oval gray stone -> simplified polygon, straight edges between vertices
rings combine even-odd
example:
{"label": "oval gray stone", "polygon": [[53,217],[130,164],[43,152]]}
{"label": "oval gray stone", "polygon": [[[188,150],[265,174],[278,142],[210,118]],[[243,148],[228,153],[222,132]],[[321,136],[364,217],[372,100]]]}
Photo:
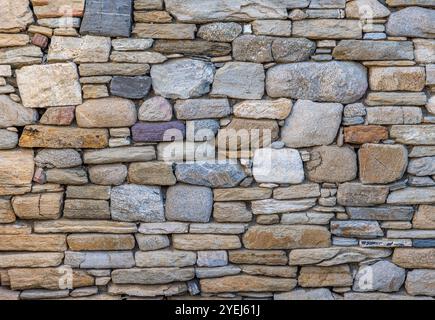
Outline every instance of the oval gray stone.
{"label": "oval gray stone", "polygon": [[411,37],[422,38],[435,38],[435,10],[427,9],[419,7],[409,7],[393,13],[390,16],[386,28],[387,34],[391,36]]}
{"label": "oval gray stone", "polygon": [[12,149],[16,147],[18,143],[18,136],[17,132],[15,132],[7,130],[0,130],[0,149]]}
{"label": "oval gray stone", "polygon": [[330,102],[351,103],[356,101],[363,97],[368,87],[367,76],[367,71],[362,65],[351,62],[330,61],[325,63],[313,62],[303,62],[291,64],[278,65],[269,69],[266,78],[266,88],[267,92],[270,97],[285,97],[297,99],[304,99],[323,102]]}
{"label": "oval gray stone", "polygon": [[187,59],[177,59],[158,65],[153,65],[151,71],[152,83],[155,93],[166,98],[177,99],[186,99],[194,97],[199,97],[210,92],[210,86],[213,81],[214,73],[215,69],[213,63],[204,62],[199,60]]}
{"label": "oval gray stone", "polygon": [[405,270],[388,261],[380,261],[372,265],[368,265],[360,267],[354,281],[353,290],[359,292],[368,292],[372,291],[389,292],[394,292],[398,291],[404,282],[406,274]]}

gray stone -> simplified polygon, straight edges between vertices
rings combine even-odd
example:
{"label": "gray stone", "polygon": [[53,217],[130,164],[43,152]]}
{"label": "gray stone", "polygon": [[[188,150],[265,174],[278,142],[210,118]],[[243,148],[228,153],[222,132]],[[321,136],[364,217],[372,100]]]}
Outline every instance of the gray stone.
{"label": "gray stone", "polygon": [[100,165],[88,167],[89,178],[92,183],[99,185],[121,185],[125,180],[127,176],[127,167],[122,164],[107,164],[105,165]]}
{"label": "gray stone", "polygon": [[413,270],[408,272],[405,286],[408,293],[412,295],[422,295],[435,296],[435,270],[420,269],[418,270]]}
{"label": "gray stone", "polygon": [[298,184],[303,182],[304,178],[304,173],[302,160],[298,150],[286,148],[282,149],[275,149],[265,148],[255,150],[253,161],[253,176],[258,183],[283,183]]}
{"label": "gray stone", "polygon": [[365,20],[365,19],[369,20],[377,18],[384,18],[390,16],[390,10],[382,4],[377,0],[355,0],[349,2],[346,6],[346,18],[357,18],[361,20]]}
{"label": "gray stone", "polygon": [[428,9],[417,7],[409,7],[392,13],[389,18],[386,27],[387,34],[391,36],[413,37],[420,38],[435,38],[434,28],[435,30],[435,10]]}
{"label": "gray stone", "polygon": [[12,149],[16,147],[18,143],[18,136],[17,132],[15,132],[7,130],[2,130],[1,128],[0,133],[0,149]]}
{"label": "gray stone", "polygon": [[293,107],[291,114],[286,120],[281,132],[282,141],[285,142],[286,146],[296,148],[330,144],[334,141],[340,126],[343,107],[341,104],[333,103],[317,103],[306,100],[299,100]]}
{"label": "gray stone", "polygon": [[272,51],[273,57],[276,62],[283,63],[298,62],[308,60],[312,54],[314,54],[316,47],[316,42],[303,38],[280,38],[273,41],[272,46]]}
{"label": "gray stone", "polygon": [[408,187],[408,188],[403,189],[392,192],[388,197],[387,202],[389,204],[402,204],[406,205],[413,204],[432,204],[435,200],[435,187],[415,188]]}
{"label": "gray stone", "polygon": [[145,101],[141,106],[138,111],[138,116],[139,120],[144,121],[170,121],[173,115],[172,106],[168,100],[164,98],[159,96],[155,96]]}
{"label": "gray stone", "polygon": [[435,246],[435,239],[417,239],[412,241],[412,246],[416,248],[434,248]]}
{"label": "gray stone", "polygon": [[196,277],[201,279],[204,278],[214,278],[239,274],[241,271],[240,267],[233,265],[227,265],[229,266],[217,267],[209,268],[205,267],[201,267],[195,268],[196,276]]}
{"label": "gray stone", "polygon": [[359,21],[348,19],[306,19],[299,21],[294,21],[292,35],[298,37],[306,37],[312,39],[358,39],[362,38],[362,29]]}
{"label": "gray stone", "polygon": [[415,58],[416,62],[421,63],[435,63],[435,40],[423,39],[413,39],[413,41],[415,49]]}
{"label": "gray stone", "polygon": [[210,141],[214,139],[220,127],[220,123],[218,120],[210,119],[205,119],[203,120],[195,120],[186,122],[186,135],[188,141]]}
{"label": "gray stone", "polygon": [[110,187],[103,186],[89,185],[84,186],[68,186],[66,194],[67,194],[67,198],[82,199],[89,199],[106,200],[110,199]]}
{"label": "gray stone", "polygon": [[329,224],[330,220],[336,216],[334,214],[330,213],[305,212],[304,212],[298,213],[290,213],[288,214],[284,213],[281,217],[280,224],[287,224],[292,225],[296,224],[315,225],[324,225]]}
{"label": "gray stone", "polygon": [[165,220],[163,202],[160,188],[158,187],[131,185],[121,185],[123,186],[114,187],[111,192],[111,211],[112,219],[121,221],[161,222]]}
{"label": "gray stone", "polygon": [[208,222],[211,215],[213,203],[213,194],[211,189],[207,187],[178,184],[179,185],[172,186],[168,188],[166,196],[166,219],[174,221],[199,222]]}
{"label": "gray stone", "polygon": [[227,252],[222,250],[222,251],[198,251],[197,265],[200,267],[219,267],[224,266],[228,264],[228,256]]}
{"label": "gray stone", "polygon": [[254,215],[260,215],[280,213],[297,212],[304,211],[313,207],[316,203],[316,199],[308,198],[310,199],[296,200],[281,200],[271,199],[259,200],[251,202],[252,210]]}
{"label": "gray stone", "polygon": [[422,122],[423,118],[423,114],[421,109],[416,107],[403,107],[393,106],[391,107],[384,106],[380,107],[372,107],[367,109],[367,118],[368,124],[388,125],[399,124],[418,124]]}
{"label": "gray stone", "polygon": [[129,37],[132,21],[132,0],[109,0],[105,1],[93,0],[87,0],[85,11],[81,25],[80,32],[82,34],[89,34],[116,37]]}
{"label": "gray stone", "polygon": [[110,90],[112,95],[121,97],[125,98],[136,99],[141,99],[148,95],[151,88],[151,78],[146,76],[142,77],[127,77],[115,76],[112,80],[110,86]]}
{"label": "gray stone", "polygon": [[212,23],[201,26],[199,30],[197,35],[201,38],[209,41],[224,42],[231,42],[240,35],[242,31],[242,27],[240,24],[231,22],[227,23],[215,22],[217,23]]}
{"label": "gray stone", "polygon": [[235,60],[248,62],[261,63],[265,63],[274,61],[272,54],[272,44],[273,38],[264,36],[246,35],[242,35],[233,41],[233,56]]}
{"label": "gray stone", "polygon": [[410,174],[417,176],[424,176],[435,175],[435,157],[422,157],[424,158],[413,159],[410,161],[408,167],[407,172]]}
{"label": "gray stone", "polygon": [[192,100],[178,100],[174,107],[177,118],[181,120],[201,119],[212,118],[222,118],[227,116],[231,114],[231,108],[229,103],[227,99],[194,99]]}
{"label": "gray stone", "polygon": [[346,62],[332,61],[323,63],[313,62],[303,62],[291,64],[280,65],[270,68],[267,73],[266,82],[266,89],[269,96],[274,97],[287,97],[297,99],[304,99],[316,101],[350,103],[354,102],[362,97],[365,93],[368,87],[367,78],[367,71],[362,65],[351,62]]}
{"label": "gray stone", "polygon": [[135,253],[136,266],[141,267],[183,267],[195,265],[197,257],[196,253],[191,251],[173,250],[159,250],[161,251],[138,252]]}
{"label": "gray stone", "polygon": [[69,185],[82,185],[88,183],[88,178],[87,173],[84,169],[80,168],[72,168],[70,169],[50,169],[45,172],[47,182],[52,183],[62,184]]}
{"label": "gray stone", "polygon": [[15,47],[4,48],[0,48],[0,64],[9,64],[15,67],[18,67],[23,65],[40,64],[42,59],[42,52],[40,48],[32,45]]}
{"label": "gray stone", "polygon": [[148,161],[156,159],[156,155],[154,147],[150,146],[145,146],[141,147],[133,147],[113,148],[98,150],[92,150],[84,152],[84,164],[106,164],[122,162],[137,162]]}
{"label": "gray stone", "polygon": [[370,238],[374,238],[379,237],[384,235],[384,234],[377,221],[350,220],[345,220],[343,221],[332,221],[330,226],[332,234],[339,236],[347,237]]}
{"label": "gray stone", "polygon": [[326,288],[310,289],[305,289],[301,288],[290,292],[278,293],[274,294],[274,300],[305,300],[303,301],[310,300],[335,300],[330,290]]}
{"label": "gray stone", "polygon": [[0,115],[1,113],[0,122],[0,128],[5,128],[13,126],[23,126],[34,123],[38,120],[38,114],[36,110],[30,109],[23,106],[15,102],[5,95],[0,95]]}
{"label": "gray stone", "polygon": [[35,162],[38,167],[47,168],[70,168],[79,166],[83,163],[80,154],[76,150],[72,149],[42,149],[36,154],[35,158]]}
{"label": "gray stone", "polygon": [[346,211],[351,219],[362,220],[368,220],[391,221],[411,221],[414,211],[413,207],[409,206],[380,206],[378,207],[347,207]]}
{"label": "gray stone", "polygon": [[242,168],[239,164],[226,162],[196,162],[194,163],[187,163],[177,164],[175,172],[178,181],[189,184],[205,186],[215,188],[236,187],[246,176]]}
{"label": "gray stone", "polygon": [[435,125],[418,125],[420,126],[412,125],[393,125],[390,130],[390,136],[395,139],[397,143],[412,145],[435,145]]}
{"label": "gray stone", "polygon": [[156,268],[134,269],[124,269],[114,270],[112,273],[112,279],[113,283],[126,284],[164,284],[173,282],[178,281],[187,281],[193,279],[195,274],[194,268],[178,268]]}
{"label": "gray stone", "polygon": [[253,30],[255,34],[260,35],[278,36],[289,37],[291,36],[291,21],[285,20],[257,20],[252,23]]}
{"label": "gray stone", "polygon": [[309,1],[305,0],[279,0],[275,1],[251,0],[222,0],[218,1],[212,0],[167,0],[165,2],[167,11],[174,16],[180,21],[185,22],[195,22],[199,23],[217,21],[251,21],[257,19],[287,19],[287,9],[298,8],[304,8],[308,6]]}
{"label": "gray stone", "polygon": [[154,40],[152,39],[143,39],[127,38],[121,39],[123,38],[119,39],[113,39],[111,43],[114,50],[119,51],[140,51],[148,49],[152,47]]}
{"label": "gray stone", "polygon": [[333,57],[338,60],[363,60],[367,61],[374,60],[412,60],[414,57],[413,45],[411,41],[382,41],[360,40],[343,40],[334,48]]}
{"label": "gray stone", "polygon": [[152,235],[136,234],[135,237],[138,244],[140,250],[142,251],[146,251],[157,250],[169,247],[170,245],[170,241],[167,235]]}
{"label": "gray stone", "polygon": [[265,76],[263,66],[259,64],[244,62],[229,62],[217,71],[213,85],[213,89],[211,93],[214,96],[226,96],[237,99],[261,99],[264,94],[264,82]]}
{"label": "gray stone", "polygon": [[357,156],[353,149],[349,147],[324,146],[314,148],[311,152],[311,160],[307,162],[306,167],[308,170],[308,179],[315,182],[320,182],[339,183],[354,180],[357,175]]}
{"label": "gray stone", "polygon": [[337,200],[340,205],[349,206],[369,206],[379,204],[384,204],[389,192],[389,188],[385,186],[375,186],[365,185],[358,183],[345,183],[339,185],[337,196]]}
{"label": "gray stone", "polygon": [[405,270],[388,261],[380,261],[372,265],[361,266],[355,277],[353,288],[354,291],[361,292],[379,291],[382,292],[395,292],[399,290],[404,282],[406,274]]}
{"label": "gray stone", "polygon": [[109,252],[80,252],[66,251],[64,264],[74,268],[93,269],[123,268],[130,268],[135,266],[135,261],[132,252],[128,251],[122,252],[123,251]]}
{"label": "gray stone", "polygon": [[211,63],[190,59],[180,59],[176,60],[172,60],[160,65],[153,65],[151,69],[152,84],[155,92],[164,97],[174,99],[186,99],[199,96],[206,94],[210,91],[210,86],[213,81],[215,68]]}

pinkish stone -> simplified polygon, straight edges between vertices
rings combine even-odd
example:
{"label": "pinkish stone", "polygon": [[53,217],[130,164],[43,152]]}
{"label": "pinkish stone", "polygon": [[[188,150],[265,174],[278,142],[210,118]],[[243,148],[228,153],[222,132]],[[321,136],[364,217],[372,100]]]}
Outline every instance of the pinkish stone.
{"label": "pinkish stone", "polygon": [[41,118],[40,122],[41,124],[54,125],[65,125],[65,126],[69,125],[73,122],[74,118],[75,107],[73,106],[70,106],[66,107],[56,107],[48,108]]}
{"label": "pinkish stone", "polygon": [[159,96],[155,96],[145,101],[141,106],[138,113],[139,120],[144,121],[170,121],[173,115],[172,106],[168,100],[164,98]]}

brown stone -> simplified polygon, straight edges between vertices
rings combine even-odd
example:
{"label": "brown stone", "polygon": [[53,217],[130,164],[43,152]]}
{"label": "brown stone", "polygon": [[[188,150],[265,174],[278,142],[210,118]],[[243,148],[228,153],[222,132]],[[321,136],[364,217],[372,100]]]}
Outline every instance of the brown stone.
{"label": "brown stone", "polygon": [[215,221],[220,222],[250,222],[252,219],[252,214],[250,210],[249,211],[245,202],[215,202],[213,209],[213,217]]}
{"label": "brown stone", "polygon": [[435,229],[435,206],[433,205],[420,205],[417,211],[414,216],[412,223],[413,223],[413,228],[418,229]]}
{"label": "brown stone", "polygon": [[35,219],[39,220],[52,219],[59,219],[61,212],[61,208],[63,200],[63,192],[59,193],[30,194],[22,196],[15,196],[11,202],[15,213],[18,218],[22,219]]}
{"label": "brown stone", "polygon": [[267,188],[262,188],[256,187],[254,188],[242,188],[220,189],[214,189],[214,201],[242,201],[259,200],[266,199],[270,198],[272,194],[272,190]]}
{"label": "brown stone", "polygon": [[71,106],[67,107],[56,107],[48,108],[41,118],[40,121],[41,124],[50,125],[61,125],[67,126],[71,125],[72,121],[74,120],[75,108],[74,106]]}
{"label": "brown stone", "polygon": [[133,235],[124,235],[102,234],[72,234],[67,237],[67,242],[70,249],[76,251],[99,251],[97,250],[107,251],[114,250],[112,251],[121,250],[132,250],[135,245],[135,240]]}
{"label": "brown stone", "polygon": [[435,269],[435,248],[420,249],[410,248],[396,248],[394,252],[392,259],[393,263],[394,263],[401,267],[411,269],[417,268],[419,269],[426,268],[431,269]]}
{"label": "brown stone", "polygon": [[359,166],[361,182],[366,184],[375,183],[384,184],[393,182],[401,178],[405,172],[408,164],[408,154],[407,150],[404,146],[399,145],[364,144],[359,151]]}
{"label": "brown stone", "polygon": [[28,148],[87,148],[98,149],[108,146],[108,132],[104,129],[90,129],[66,127],[43,126],[35,125],[25,127],[20,139],[19,144],[20,146]]}
{"label": "brown stone", "polygon": [[288,261],[287,255],[285,251],[273,250],[230,250],[229,253],[229,262],[237,264],[254,264],[277,265],[286,265]]}
{"label": "brown stone", "polygon": [[139,163],[132,163],[129,167],[128,174],[128,178],[130,183],[145,185],[173,185],[176,183],[176,179],[172,169],[172,165],[165,162],[141,162]]}
{"label": "brown stone", "polygon": [[111,215],[110,214],[109,205],[108,201],[102,200],[78,199],[66,199],[64,207],[64,211],[63,218],[80,219],[110,219]]}
{"label": "brown stone", "polygon": [[296,287],[297,282],[293,279],[285,279],[265,277],[245,275],[239,275],[235,276],[228,276],[219,278],[207,279],[200,279],[201,290],[206,293],[233,292],[258,292],[281,291],[289,291]]}
{"label": "brown stone", "polygon": [[305,248],[327,247],[330,246],[330,233],[325,227],[315,226],[292,226],[274,225],[272,226],[256,226],[250,227],[243,237],[243,242],[246,248],[251,249],[282,249]]}
{"label": "brown stone", "polygon": [[385,127],[373,125],[368,125],[366,126],[360,125],[356,126],[344,127],[344,134],[345,142],[353,144],[375,143],[379,143],[382,140],[388,139],[388,129]]}
{"label": "brown stone", "polygon": [[[29,268],[11,269],[7,271],[10,278],[11,288],[14,290],[22,290],[39,288],[53,290],[62,289],[66,288],[68,284],[67,281],[68,276],[66,268],[58,267],[60,268]],[[70,277],[72,288],[91,286],[94,284],[94,278],[86,273],[85,271],[80,271],[74,270]]]}
{"label": "brown stone", "polygon": [[375,186],[365,185],[357,183],[345,183],[339,185],[337,196],[337,200],[340,205],[349,206],[366,206],[378,204],[384,204],[388,195],[389,191],[388,186]]}
{"label": "brown stone", "polygon": [[34,172],[33,150],[19,149],[14,150],[0,151],[0,195],[6,195],[21,194],[30,191],[31,183]]}
{"label": "brown stone", "polygon": [[[0,224],[7,223],[11,223],[15,221],[16,219],[14,212],[11,205],[10,201],[6,199],[0,199]],[[0,230],[0,234],[5,234],[1,232],[1,228]]]}
{"label": "brown stone", "polygon": [[214,235],[202,234],[174,234],[172,237],[172,242],[174,249],[187,250],[224,250],[237,249],[241,247],[241,245],[239,237],[234,235],[220,235],[212,234]]}
{"label": "brown stone", "polygon": [[326,287],[337,286],[335,287],[351,286],[353,282],[352,276],[348,265],[340,265],[342,266],[326,267],[302,267],[299,275],[298,282],[301,287]]}
{"label": "brown stone", "polygon": [[32,44],[37,46],[43,49],[47,48],[49,40],[49,39],[47,36],[39,34],[35,34],[32,38],[31,40]]}
{"label": "brown stone", "polygon": [[134,14],[134,19],[136,23],[142,22],[145,23],[168,23],[172,22],[172,17],[165,11],[135,11]]}
{"label": "brown stone", "polygon": [[30,234],[28,235],[0,235],[0,251],[39,251],[60,252],[66,250],[66,235],[44,235]]}
{"label": "brown stone", "polygon": [[186,284],[181,282],[176,283],[153,285],[148,285],[126,284],[118,284],[110,283],[108,288],[108,292],[113,295],[126,295],[136,297],[146,297],[169,296],[178,295],[187,292],[187,288]]}

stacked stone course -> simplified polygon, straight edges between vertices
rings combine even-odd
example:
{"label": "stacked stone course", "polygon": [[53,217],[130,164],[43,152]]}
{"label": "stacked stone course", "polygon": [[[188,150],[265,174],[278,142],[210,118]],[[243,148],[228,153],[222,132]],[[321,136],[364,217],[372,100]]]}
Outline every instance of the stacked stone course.
{"label": "stacked stone course", "polygon": [[0,0],[0,299],[273,299],[277,300],[434,299],[435,291],[435,0],[183,0]]}

